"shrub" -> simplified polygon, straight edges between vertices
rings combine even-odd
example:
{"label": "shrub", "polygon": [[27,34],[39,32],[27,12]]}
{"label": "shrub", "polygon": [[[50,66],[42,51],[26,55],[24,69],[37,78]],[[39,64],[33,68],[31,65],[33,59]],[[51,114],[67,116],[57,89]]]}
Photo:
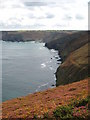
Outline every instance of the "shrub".
{"label": "shrub", "polygon": [[43,117],[45,118],[49,118],[48,112],[44,113]]}
{"label": "shrub", "polygon": [[84,106],[80,106],[82,107],[75,107],[73,110],[73,116],[78,119],[81,119],[79,118],[84,119],[88,116],[88,111],[86,107]]}
{"label": "shrub", "polygon": [[39,118],[38,117],[36,113],[33,117],[35,119]]}
{"label": "shrub", "polygon": [[61,120],[65,120],[66,119],[70,120],[73,116],[71,115],[73,115],[72,111],[72,107],[70,106],[60,106],[62,107],[58,107],[53,113],[56,119],[57,118],[61,118]]}
{"label": "shrub", "polygon": [[88,110],[87,106],[90,101],[90,97],[88,96],[87,98],[77,101],[79,100],[77,100],[70,104],[66,106],[61,106],[57,108],[56,107],[56,111],[55,109],[53,113],[55,118],[58,119],[60,118],[60,120],[81,120],[85,119],[86,120],[86,119],[88,116]]}
{"label": "shrub", "polygon": [[72,103],[73,106],[75,107],[79,107],[87,105],[90,101],[90,96],[87,97],[87,98],[79,100],[80,101],[77,100]]}

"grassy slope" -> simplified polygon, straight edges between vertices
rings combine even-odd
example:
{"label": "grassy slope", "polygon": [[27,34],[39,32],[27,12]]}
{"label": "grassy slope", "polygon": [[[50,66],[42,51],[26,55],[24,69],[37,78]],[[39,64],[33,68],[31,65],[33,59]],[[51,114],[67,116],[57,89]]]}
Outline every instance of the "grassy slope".
{"label": "grassy slope", "polygon": [[52,113],[54,109],[55,110],[57,106],[64,105],[69,103],[73,100],[76,99],[80,100],[78,99],[86,98],[86,97],[88,94],[88,79],[84,79],[86,80],[83,80],[79,82],[77,82],[63,86],[60,86],[56,88],[46,90],[46,91],[34,93],[35,94],[31,94],[25,97],[18,98],[4,102],[3,102],[2,106],[3,106],[2,110],[3,114],[3,118],[33,118],[33,116],[38,115],[38,117],[43,117],[43,114],[48,112],[49,116],[52,117]]}
{"label": "grassy slope", "polygon": [[85,44],[85,45],[76,50],[70,54],[67,58],[61,65],[58,69],[56,74],[57,80],[57,86],[62,84],[66,84],[78,81],[84,79],[88,77],[88,44]]}

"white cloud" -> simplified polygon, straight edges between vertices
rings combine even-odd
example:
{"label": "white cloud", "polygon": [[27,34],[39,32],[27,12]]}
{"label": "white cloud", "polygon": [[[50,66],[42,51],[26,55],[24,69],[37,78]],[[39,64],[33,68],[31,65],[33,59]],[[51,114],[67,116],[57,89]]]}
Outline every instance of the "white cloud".
{"label": "white cloud", "polygon": [[1,0],[0,3],[0,29],[3,30],[7,30],[24,29],[31,29],[29,30],[38,29],[42,29],[44,30],[49,29],[70,30],[87,30],[88,28],[88,0]]}

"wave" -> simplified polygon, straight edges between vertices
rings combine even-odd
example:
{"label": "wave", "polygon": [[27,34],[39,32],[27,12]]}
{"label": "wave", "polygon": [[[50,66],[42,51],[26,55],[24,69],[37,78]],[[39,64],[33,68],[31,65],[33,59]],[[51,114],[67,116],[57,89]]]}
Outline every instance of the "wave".
{"label": "wave", "polygon": [[57,54],[57,51],[53,49],[51,49],[51,52],[56,52]]}
{"label": "wave", "polygon": [[41,68],[45,68],[46,66],[45,62],[44,64],[43,62],[41,65]]}
{"label": "wave", "polygon": [[48,87],[47,85],[50,83],[46,83],[44,84],[43,84],[37,87],[39,88],[36,89],[36,93],[37,92],[41,90],[43,89],[41,88]]}
{"label": "wave", "polygon": [[[38,86],[38,88],[34,91],[36,92],[43,91],[41,90],[46,90],[46,89],[55,87],[54,83],[55,84],[53,80],[52,82],[48,82]],[[53,84],[54,86],[52,86]],[[56,79],[55,80],[56,82]]]}

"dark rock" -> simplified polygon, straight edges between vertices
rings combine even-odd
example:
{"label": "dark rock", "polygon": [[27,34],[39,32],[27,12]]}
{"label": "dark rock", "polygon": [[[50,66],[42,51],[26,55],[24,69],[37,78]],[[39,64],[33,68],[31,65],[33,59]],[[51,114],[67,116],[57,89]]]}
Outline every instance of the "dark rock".
{"label": "dark rock", "polygon": [[57,60],[57,61],[61,61],[61,58]]}
{"label": "dark rock", "polygon": [[55,56],[56,59],[59,59],[57,58],[59,57]]}

